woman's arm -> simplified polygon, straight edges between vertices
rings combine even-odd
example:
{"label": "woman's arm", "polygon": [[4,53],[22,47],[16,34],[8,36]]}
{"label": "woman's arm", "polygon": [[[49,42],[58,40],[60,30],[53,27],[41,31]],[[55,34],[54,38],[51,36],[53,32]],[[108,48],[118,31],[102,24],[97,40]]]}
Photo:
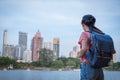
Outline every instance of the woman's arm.
{"label": "woman's arm", "polygon": [[88,48],[88,40],[82,40],[82,46],[80,50],[80,52],[78,52],[78,56],[80,57],[85,56],[83,55],[87,52]]}

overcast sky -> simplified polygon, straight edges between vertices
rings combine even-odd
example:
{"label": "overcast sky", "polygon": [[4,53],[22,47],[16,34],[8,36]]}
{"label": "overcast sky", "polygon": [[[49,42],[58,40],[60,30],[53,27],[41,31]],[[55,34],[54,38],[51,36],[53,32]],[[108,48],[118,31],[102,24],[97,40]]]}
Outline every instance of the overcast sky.
{"label": "overcast sky", "polygon": [[60,55],[68,56],[70,51],[72,50],[75,45],[77,45],[81,32],[83,32],[81,25],[81,18],[86,14],[92,14],[96,19],[96,26],[102,30],[106,33],[111,35],[113,38],[117,52],[117,60],[119,60],[120,62],[120,27],[120,0],[0,0],[0,51],[2,52],[3,32],[6,28],[8,31],[8,44],[18,45],[18,32],[20,31],[28,33],[28,49],[30,49],[31,41],[33,37],[39,29],[40,33],[41,31],[41,35],[44,39],[44,42],[48,42],[48,41],[52,42],[54,37],[58,37],[60,40]]}

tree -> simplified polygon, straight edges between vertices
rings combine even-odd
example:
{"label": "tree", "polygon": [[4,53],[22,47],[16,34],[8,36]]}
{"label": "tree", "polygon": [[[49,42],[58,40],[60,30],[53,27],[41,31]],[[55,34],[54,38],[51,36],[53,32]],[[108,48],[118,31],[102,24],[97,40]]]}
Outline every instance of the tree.
{"label": "tree", "polygon": [[8,66],[13,65],[14,68],[19,68],[19,67],[18,63],[14,60],[7,57],[0,57],[0,67],[4,68],[5,66],[7,69]]}
{"label": "tree", "polygon": [[51,66],[55,68],[62,68],[64,65],[62,61],[60,60],[55,60],[57,61],[53,61]]}
{"label": "tree", "polygon": [[[69,63],[70,61],[68,60],[71,60],[73,64],[77,64],[73,67],[78,68],[80,67],[80,60],[78,58],[74,58],[68,57],[70,58],[62,57],[61,57],[57,60],[62,60],[64,64],[64,66],[69,66],[67,65],[71,63]],[[68,63],[68,61],[69,61],[69,62]]]}
{"label": "tree", "polygon": [[76,68],[80,67],[80,62],[81,64],[80,59],[76,58],[72,58],[70,57],[67,59],[69,59],[75,62],[76,64],[75,68],[76,66]]}
{"label": "tree", "polygon": [[76,65],[76,64],[73,60],[69,59],[68,60],[66,63],[67,66],[71,67],[75,67]]}
{"label": "tree", "polygon": [[53,51],[45,48],[44,48],[39,52],[40,56],[40,60],[36,62],[35,61],[34,64],[35,66],[35,62],[37,64],[40,64],[36,66],[46,67],[50,67],[51,64],[53,60]]}
{"label": "tree", "polygon": [[10,59],[7,57],[0,57],[0,66],[3,67],[8,67],[11,63],[11,59]]}
{"label": "tree", "polygon": [[61,60],[63,62],[64,66],[66,66],[67,58],[65,57],[61,57],[57,60]]}

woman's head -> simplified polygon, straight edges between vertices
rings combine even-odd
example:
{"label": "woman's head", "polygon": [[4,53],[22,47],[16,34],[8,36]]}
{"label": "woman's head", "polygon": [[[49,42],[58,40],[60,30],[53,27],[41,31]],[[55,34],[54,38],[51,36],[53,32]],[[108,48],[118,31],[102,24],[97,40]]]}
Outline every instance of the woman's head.
{"label": "woman's head", "polygon": [[89,14],[88,15],[84,15],[81,22],[82,26],[85,31],[89,31],[87,30],[93,31],[104,34],[101,30],[94,26],[96,21],[95,17]]}
{"label": "woman's head", "polygon": [[83,24],[89,27],[95,26],[94,25],[96,21],[95,17],[91,15],[87,14],[89,15],[84,15],[81,22],[82,26]]}

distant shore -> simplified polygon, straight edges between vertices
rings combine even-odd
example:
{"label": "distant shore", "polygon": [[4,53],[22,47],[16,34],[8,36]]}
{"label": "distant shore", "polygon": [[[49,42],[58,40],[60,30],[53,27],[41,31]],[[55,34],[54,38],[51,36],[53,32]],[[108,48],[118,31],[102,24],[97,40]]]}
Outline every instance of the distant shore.
{"label": "distant shore", "polygon": [[[61,71],[80,71],[80,68],[76,68],[72,69],[68,68],[57,68],[43,67],[30,67],[32,68],[27,67],[29,68],[25,68],[13,69],[15,68],[11,69],[5,68],[0,68],[0,70],[39,70],[43,71],[41,70],[45,71],[43,70],[48,71],[52,71],[56,70]],[[104,71],[120,71],[120,70],[114,69],[103,68]]]}
{"label": "distant shore", "polygon": [[31,68],[27,67],[29,68],[25,68],[21,69],[23,68],[17,69],[12,68],[14,69],[2,68],[0,68],[0,70],[42,70],[51,71],[55,70],[62,71],[79,71],[81,69],[77,68],[76,69],[64,68],[54,68],[42,67],[33,67]]}

